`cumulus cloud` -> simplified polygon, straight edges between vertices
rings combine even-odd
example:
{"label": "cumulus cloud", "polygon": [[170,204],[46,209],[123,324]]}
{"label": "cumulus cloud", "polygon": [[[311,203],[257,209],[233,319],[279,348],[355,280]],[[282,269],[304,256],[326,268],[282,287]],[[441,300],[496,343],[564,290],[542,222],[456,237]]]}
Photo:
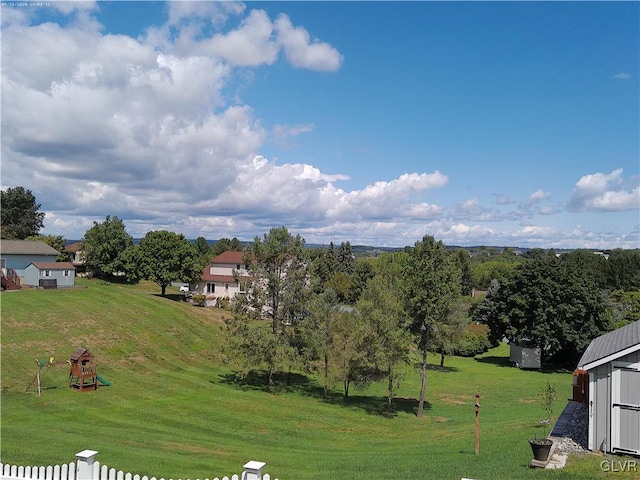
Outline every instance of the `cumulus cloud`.
{"label": "cumulus cloud", "polygon": [[[27,9],[2,8],[2,187],[22,185],[34,192],[46,213],[44,233],[62,234],[68,238],[80,238],[93,222],[111,214],[123,218],[131,235],[142,236],[149,230],[168,229],[190,236],[253,238],[275,225],[286,225],[311,241],[338,240],[396,246],[410,245],[427,233],[450,244],[496,244],[511,234],[507,226],[532,216],[532,209],[522,208],[500,213],[484,206],[478,197],[447,208],[431,198],[432,192],[449,186],[449,177],[440,171],[397,173],[354,189],[344,187],[349,175],[294,160],[283,165],[262,155],[266,141],[291,149],[305,135],[313,135],[314,123],[288,124],[286,118],[268,123],[276,126],[266,129],[252,108],[233,95],[240,88],[250,88],[254,69],[280,63],[322,72],[339,71],[344,59],[340,52],[282,14],[273,20],[264,10],[247,10],[243,3],[213,2],[167,2],[167,21],[137,37],[107,34],[93,16],[100,9],[96,2],[54,4],[68,19],[62,26],[52,22],[35,24]],[[578,181],[571,204],[575,208],[596,210],[637,208],[638,188],[619,171],[589,175]],[[548,247],[552,242],[591,238],[589,231],[568,235],[534,223],[516,231],[519,238]],[[626,235],[600,231],[597,237],[637,242],[637,230]],[[541,189],[528,199],[535,204],[549,195]],[[505,195],[496,195],[497,206],[516,203]],[[553,213],[553,209],[540,209],[540,213]]]}
{"label": "cumulus cloud", "polygon": [[636,210],[640,208],[640,189],[637,185],[637,177],[634,183],[632,179],[624,179],[622,169],[617,169],[608,174],[602,173],[589,174],[580,178],[567,205],[568,209],[574,211],[621,211]]}
{"label": "cumulus cloud", "polygon": [[529,195],[529,196],[526,201],[527,206],[528,205],[533,205],[538,203],[550,197],[550,193],[545,191],[541,189],[538,189],[538,190]]}
{"label": "cumulus cloud", "polygon": [[338,69],[343,61],[343,57],[337,50],[327,43],[321,42],[317,40],[311,40],[308,32],[303,27],[294,27],[287,16],[283,14],[278,17],[275,24],[278,34],[278,39],[284,51],[286,57],[291,64],[296,67],[305,68],[321,71],[334,71]]}

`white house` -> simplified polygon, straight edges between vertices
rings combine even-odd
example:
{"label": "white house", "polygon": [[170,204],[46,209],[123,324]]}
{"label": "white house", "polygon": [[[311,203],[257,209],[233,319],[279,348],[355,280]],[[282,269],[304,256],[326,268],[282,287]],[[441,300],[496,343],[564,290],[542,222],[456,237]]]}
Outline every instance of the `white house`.
{"label": "white house", "polygon": [[200,279],[196,282],[190,283],[189,288],[191,293],[207,295],[207,304],[214,304],[221,299],[231,299],[237,295],[245,292],[243,278],[248,278],[249,276],[245,262],[245,253],[240,251],[227,251],[213,258],[210,263],[203,271]]}

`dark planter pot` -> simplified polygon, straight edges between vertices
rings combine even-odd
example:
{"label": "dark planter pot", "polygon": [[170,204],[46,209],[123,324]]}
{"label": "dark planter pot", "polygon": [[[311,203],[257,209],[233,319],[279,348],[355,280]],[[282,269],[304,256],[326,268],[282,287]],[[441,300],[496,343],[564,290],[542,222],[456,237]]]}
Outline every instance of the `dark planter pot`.
{"label": "dark planter pot", "polygon": [[535,460],[543,461],[547,461],[549,456],[550,451],[553,444],[552,440],[545,438],[535,438],[529,440],[533,453]]}

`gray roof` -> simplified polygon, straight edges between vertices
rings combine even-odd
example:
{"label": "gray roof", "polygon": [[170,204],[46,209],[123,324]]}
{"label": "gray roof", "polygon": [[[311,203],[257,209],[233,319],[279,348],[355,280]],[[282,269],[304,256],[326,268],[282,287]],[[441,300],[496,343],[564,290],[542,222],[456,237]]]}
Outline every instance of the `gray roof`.
{"label": "gray roof", "polygon": [[47,244],[39,241],[19,240],[6,240],[4,239],[0,241],[0,253],[17,255],[21,254],[26,255],[46,255],[57,256],[60,252]]}
{"label": "gray roof", "polygon": [[636,350],[632,347],[636,347],[640,351],[640,320],[639,320],[596,338],[591,342],[578,363],[578,368],[582,368],[586,366],[592,368],[607,361],[617,358],[616,353],[620,357],[626,350]]}

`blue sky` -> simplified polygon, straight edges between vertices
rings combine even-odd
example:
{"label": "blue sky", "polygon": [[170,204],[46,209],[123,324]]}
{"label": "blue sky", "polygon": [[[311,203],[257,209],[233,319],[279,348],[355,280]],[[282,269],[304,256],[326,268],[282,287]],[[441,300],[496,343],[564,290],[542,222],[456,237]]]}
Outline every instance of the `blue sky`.
{"label": "blue sky", "polygon": [[80,239],[92,223],[117,214],[135,238],[158,228],[206,238],[237,237],[246,241],[282,224],[311,243],[342,242],[387,246],[408,246],[428,234],[448,245],[499,245],[552,248],[640,248],[640,30],[640,3],[634,2],[66,2],[2,3],[2,188],[21,185],[32,190],[46,213],[44,233]]}

